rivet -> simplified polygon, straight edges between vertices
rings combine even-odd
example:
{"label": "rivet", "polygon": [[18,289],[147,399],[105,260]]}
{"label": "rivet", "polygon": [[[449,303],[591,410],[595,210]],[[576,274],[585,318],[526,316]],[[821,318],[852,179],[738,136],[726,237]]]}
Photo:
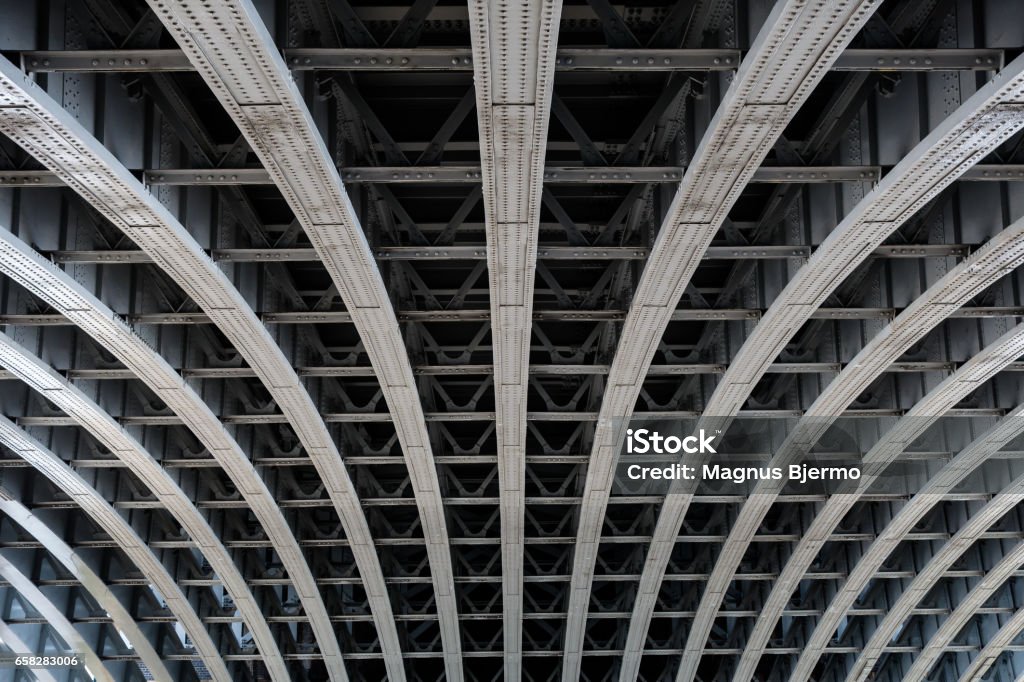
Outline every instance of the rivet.
{"label": "rivet", "polygon": [[404,56],[401,60],[401,64],[403,64],[404,65],[409,63],[409,58],[405,57]]}
{"label": "rivet", "polygon": [[373,65],[377,64],[377,60],[378,61],[376,57],[371,57],[370,60],[369,59],[371,65]]}

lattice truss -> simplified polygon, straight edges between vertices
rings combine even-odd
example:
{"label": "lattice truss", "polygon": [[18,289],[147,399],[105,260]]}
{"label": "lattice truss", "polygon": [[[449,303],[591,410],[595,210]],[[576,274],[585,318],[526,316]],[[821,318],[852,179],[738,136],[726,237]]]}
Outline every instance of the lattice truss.
{"label": "lattice truss", "polygon": [[[29,0],[0,6],[0,653],[81,653],[84,668],[28,671],[0,667],[1,680],[585,680],[1024,680],[1024,334],[1024,189],[1024,15],[1015,3],[996,0],[521,0],[260,0]],[[902,458],[925,463],[931,477],[913,494],[794,495],[764,485],[755,500],[728,494],[613,494],[625,419],[655,417],[719,426],[754,416],[809,424],[803,435],[883,468]],[[835,444],[819,425],[870,419],[889,428]],[[965,492],[957,486],[985,464],[1002,473],[1010,486]],[[763,456],[798,462],[809,446],[794,436]]]}

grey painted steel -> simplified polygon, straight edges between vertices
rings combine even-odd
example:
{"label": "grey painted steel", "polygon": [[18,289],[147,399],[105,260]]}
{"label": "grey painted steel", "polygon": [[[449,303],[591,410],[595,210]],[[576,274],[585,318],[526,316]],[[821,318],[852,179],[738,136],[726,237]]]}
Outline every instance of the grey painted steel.
{"label": "grey painted steel", "polygon": [[485,217],[490,304],[501,531],[504,680],[519,680],[521,676],[527,419],[526,415],[533,304],[544,166],[562,0],[523,2],[516,0],[469,0]]}
{"label": "grey painted steel", "polygon": [[[40,358],[5,334],[0,333],[0,365],[73,418],[72,422],[84,428],[142,480],[201,550],[234,602],[261,653],[265,654],[268,671],[277,679],[287,679],[287,669],[281,662],[280,651],[244,578],[218,536],[191,499],[149,452],[93,400],[50,367]],[[68,494],[74,499],[94,499],[87,509],[97,523],[109,534],[152,584],[164,594],[172,611],[196,646],[205,663],[217,679],[230,679],[220,653],[174,579],[144,541],[139,538],[130,525],[79,477],[69,470],[60,478],[77,484]],[[34,441],[24,440],[29,448],[19,451],[24,458],[38,468],[40,462],[61,462],[54,455],[34,447]]]}
{"label": "grey painted steel", "polygon": [[[870,678],[874,667],[898,631],[923,600],[967,550],[993,525],[1020,503],[1024,502],[1024,477],[1018,477],[964,523],[957,533],[936,552],[902,592],[897,601],[888,608],[884,618],[875,629],[861,653],[852,665],[846,678],[846,682],[864,682]],[[928,511],[911,511],[910,526],[897,516],[893,521],[903,532]],[[1001,640],[998,634],[986,647],[993,646],[1005,648],[1010,642]],[[896,545],[886,544],[885,552],[891,551]],[[878,553],[878,567],[886,556]],[[859,576],[866,574],[854,568],[854,573]],[[865,569],[872,567],[873,562],[869,560]]]}
{"label": "grey painted steel", "polygon": [[[955,609],[943,622],[915,659],[910,669],[903,677],[903,682],[923,682],[934,665],[948,648],[956,636],[989,600],[1001,589],[1003,585],[1024,563],[1024,543],[1020,543],[1002,557],[999,562],[988,571],[983,579],[960,601]],[[981,675],[967,679],[979,680]],[[990,642],[986,647],[991,646],[997,642]]]}
{"label": "grey painted steel", "polygon": [[[438,477],[415,378],[389,294],[334,163],[281,56],[250,0],[149,0],[149,4],[225,108],[272,177],[320,257],[351,316],[377,375],[394,424],[417,499],[433,582],[448,679],[457,682],[462,679],[461,644],[454,589],[452,560]],[[377,557],[355,492],[321,419],[300,426],[310,437],[307,448],[319,439],[313,453],[330,460],[333,470],[319,472],[349,520],[363,519],[362,527],[353,527],[359,542],[359,562],[366,562],[367,591],[376,612],[382,612],[378,626],[381,642],[393,656],[388,659],[388,675],[396,681],[405,679],[397,635]],[[308,400],[290,367],[287,380]]]}
{"label": "grey painted steel", "polygon": [[[108,350],[152,390],[211,453],[234,483],[249,505],[289,574],[311,620],[329,628],[330,623],[312,575],[299,546],[274,498],[244,452],[205,402],[160,355],[155,352],[108,307],[65,273],[36,254],[29,246],[7,231],[0,229],[0,271],[59,311]],[[246,618],[262,653],[277,651],[275,641],[261,636],[259,609],[255,602],[246,603],[244,589],[236,593],[243,600],[235,602],[239,609],[251,608],[252,618]],[[147,481],[168,505],[176,504],[173,491],[158,479]],[[203,547],[204,552],[212,553],[224,551],[220,540],[214,536],[210,547]],[[265,661],[269,667],[280,669],[280,657],[267,653]],[[328,663],[345,672],[340,661],[328,659]],[[187,511],[170,506],[171,511]],[[330,656],[330,646],[324,655]]]}
{"label": "grey painted steel", "polygon": [[[723,428],[738,413],[755,385],[789,340],[840,283],[845,280],[894,229],[998,145],[1024,126],[1024,59],[1016,59],[919,143],[838,225],[776,299],[737,354],[706,405],[699,429]],[[656,597],[673,546],[692,497],[684,493],[669,496],[661,511],[646,561],[628,637],[627,650],[636,649],[646,635]],[[698,650],[688,649],[689,655],[699,655],[703,642]]]}
{"label": "grey painted steel", "polygon": [[[6,621],[0,619],[0,638],[7,647],[11,653],[30,653],[35,652],[35,648],[28,645]],[[36,669],[29,672],[39,682],[57,682],[52,673],[45,669]]]}
{"label": "grey painted steel", "polygon": [[[295,71],[324,70],[367,71],[466,71],[472,69],[477,55],[464,48],[295,48],[283,50],[288,67]],[[729,71],[735,69],[740,57],[739,51],[727,49],[654,49],[564,48],[556,52],[555,71],[619,71],[623,72],[704,71]],[[894,72],[960,70],[983,71],[996,70],[1002,66],[1003,50],[957,48],[951,49],[849,49],[831,66],[836,71]],[[116,50],[26,51],[21,54],[23,68],[29,72],[183,72],[194,70],[187,57],[178,50]]]}
{"label": "grey painted steel", "polygon": [[[880,331],[820,394],[788,436],[768,466],[784,467],[800,461],[850,404],[910,348],[958,308],[1024,262],[1024,218],[1014,223],[932,285],[889,325]],[[953,407],[982,380],[1024,354],[1024,327],[1017,327],[1013,334],[980,353],[921,400],[896,427],[888,431],[863,459],[864,466],[873,472],[894,460],[931,422]],[[676,681],[689,682],[695,678],[702,650],[711,631],[726,591],[764,518],[785,486],[787,481],[760,481],[742,508],[718,557],[710,580],[702,594],[695,621],[689,631],[686,650],[694,654],[683,657]],[[774,626],[801,576],[846,512],[857,502],[858,494],[834,496],[818,514],[791,558],[746,643],[752,652],[766,645]],[[752,657],[737,667],[736,680],[750,679],[754,673]],[[874,475],[867,474],[856,492],[865,492]]]}
{"label": "grey painted steel", "polygon": [[[586,479],[583,503],[580,508],[566,631],[562,680],[572,682],[577,679],[597,552],[619,447],[658,343],[685,288],[730,209],[793,115],[874,9],[874,2],[850,0],[834,2],[796,0],[777,4],[763,26],[716,113],[671,204],[634,295],[606,385]],[[635,638],[625,648],[641,650]]]}
{"label": "grey painted steel", "polygon": [[[835,595],[807,642],[790,677],[793,682],[806,682],[842,619],[885,560],[907,536],[919,520],[949,491],[968,476],[976,467],[996,455],[1000,449],[1024,432],[1024,405],[1019,405],[998,423],[970,444],[930,479],[898,513],[863,554],[846,581]],[[986,508],[986,513],[977,515],[978,525],[968,524],[971,532],[953,537],[959,552],[965,551],[985,528],[999,519],[998,507]],[[1024,479],[1019,478],[1008,490],[1009,496],[997,497],[1001,505],[1015,501],[1013,497],[1024,492]],[[936,579],[930,571],[926,580]],[[919,598],[924,597],[915,588],[915,595]]]}
{"label": "grey painted steel", "polygon": [[[0,510],[45,546],[47,551],[72,575],[77,578],[82,586],[109,615],[114,625],[123,633],[142,662],[157,680],[171,680],[172,677],[158,654],[135,620],[118,598],[106,584],[70,546],[47,526],[45,522],[23,505],[6,489],[0,488]],[[194,609],[184,602],[190,614],[186,613],[186,618],[195,618]],[[181,601],[174,604],[168,603],[169,607],[182,607]],[[19,649],[23,654],[31,649]],[[167,574],[170,584],[175,584]]]}
{"label": "grey painted steel", "polygon": [[[736,680],[752,674],[757,664],[757,652],[766,647],[777,622],[796,588],[833,531],[866,491],[870,480],[880,473],[932,424],[985,381],[1024,354],[1024,325],[1019,325],[982,350],[920,400],[901,422],[897,423],[864,457],[864,465],[871,472],[853,492],[832,497],[816,515],[813,522],[790,557],[764,605],[761,615],[747,640],[750,652],[742,658],[737,668]],[[857,357],[869,367],[875,359],[867,353],[881,353],[879,346],[889,342],[884,331],[879,334],[880,343],[870,343]],[[928,289],[934,295],[940,292],[955,270]],[[731,580],[740,559],[736,558],[725,577],[726,587]],[[822,395],[822,399],[831,399],[832,387],[844,378],[841,374]],[[737,551],[740,558],[749,544],[748,539]],[[927,311],[919,310],[927,324],[931,324]],[[862,390],[866,383],[857,383],[852,390]],[[852,395],[848,389],[839,402]],[[756,525],[760,519],[743,519]]]}
{"label": "grey painted steel", "polygon": [[62,611],[23,573],[0,554],[0,577],[9,583],[38,613],[46,619],[50,627],[62,638],[69,649],[81,654],[87,672],[100,682],[115,682],[114,678],[102,662],[94,648],[80,635]]}
{"label": "grey painted steel", "polygon": [[[959,682],[972,682],[983,679],[989,669],[1003,653],[1009,650],[1010,644],[1024,632],[1024,609],[1020,609],[1007,621],[985,646],[960,677]],[[1017,682],[1024,680],[1024,672],[1017,677]]]}
{"label": "grey painted steel", "polygon": [[[404,679],[397,632],[378,557],[372,550],[372,536],[337,448],[323,420],[291,364],[239,292],[173,215],[67,113],[8,63],[0,59],[0,101],[7,106],[0,117],[0,129],[50,168],[145,251],[206,313],[253,368],[290,423],[325,484],[347,535],[351,538],[354,553],[377,624],[379,637],[392,679]],[[329,672],[339,680],[345,678],[340,648],[318,591],[298,589],[317,639],[327,658]],[[304,559],[297,555],[292,576],[298,580]]]}

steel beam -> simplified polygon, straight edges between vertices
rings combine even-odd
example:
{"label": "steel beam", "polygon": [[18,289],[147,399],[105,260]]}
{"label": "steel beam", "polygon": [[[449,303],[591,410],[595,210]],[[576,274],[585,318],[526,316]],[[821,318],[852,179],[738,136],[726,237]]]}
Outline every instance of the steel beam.
{"label": "steel beam", "polygon": [[[974,256],[927,290],[907,313],[881,332],[863,349],[842,374],[828,386],[808,412],[816,416],[829,418],[848,404],[882,371],[879,365],[891,354],[900,353],[928,330],[929,326],[944,314],[943,306],[964,300],[990,284],[1000,273],[974,271],[966,264],[976,262]],[[873,480],[920,435],[932,424],[978,387],[1024,353],[1024,324],[1018,326],[978,353],[921,399],[908,414],[882,437],[863,458],[864,465],[870,472],[864,481]],[[866,486],[860,486],[855,491],[832,498],[816,515],[813,523],[790,558],[764,605],[763,614],[747,639],[750,652],[740,659],[735,679],[751,674],[757,663],[756,652],[766,647],[781,612],[788,604],[792,594],[833,531],[866,490]],[[730,564],[720,559],[719,584],[734,572],[749,543],[743,540],[760,521],[764,512],[751,505],[750,512],[742,511],[734,533],[741,543],[728,555]],[[808,429],[807,442],[795,448],[791,442],[783,445],[782,466],[801,456],[832,420],[818,419]],[[708,613],[710,619],[694,637],[692,649],[698,638],[706,639],[714,614]],[[775,492],[764,489],[756,491],[770,505]],[[1002,239],[997,238],[990,244],[998,252]],[[1024,222],[1017,226],[1018,235],[1024,235]],[[984,249],[990,256],[994,249]],[[927,320],[922,326],[917,319]],[[786,445],[793,449],[785,453]]]}
{"label": "steel beam", "polygon": [[[150,641],[143,633],[138,623],[99,575],[90,568],[87,562],[58,535],[49,528],[46,523],[18,501],[12,493],[0,487],[0,510],[39,542],[81,585],[110,617],[112,622],[124,635],[145,666],[156,679],[174,680]],[[183,604],[191,614],[180,622],[198,620],[193,609],[189,606],[187,601],[172,603],[169,599],[168,606],[181,608]],[[23,648],[14,650],[21,653],[28,653],[32,649]],[[205,637],[205,629],[200,629],[201,637]],[[128,537],[134,536],[138,539],[134,532],[130,531]],[[65,473],[70,476],[76,475],[69,470]],[[99,497],[92,492],[91,497]],[[176,596],[172,592],[171,601]],[[140,545],[145,545],[139,538]],[[167,579],[173,584],[168,574]]]}
{"label": "steel beam", "polygon": [[[873,11],[870,2],[785,2],[776,4],[739,69],[703,141],[697,149],[659,231],[654,248],[637,287],[607,382],[585,484],[584,501],[580,512],[565,639],[564,682],[574,682],[578,677],[594,567],[620,444],[660,338],[694,271],[742,190],[797,110]],[[652,547],[651,554],[667,557],[671,546]],[[655,601],[650,587],[638,596],[638,602]]]}
{"label": "steel beam", "polygon": [[503,679],[517,682],[522,677],[522,635],[527,418],[527,402],[535,275],[537,266],[541,200],[554,76],[562,0],[523,3],[512,0],[470,0],[469,5],[485,216],[492,347],[500,510],[504,666]]}
{"label": "steel beam", "polygon": [[[0,96],[0,129],[57,174],[143,249],[206,313],[259,375],[271,396],[281,406],[331,494],[347,533],[369,540],[370,534],[365,518],[351,500],[355,493],[336,447],[315,406],[286,357],[226,275],[208,258],[188,231],[118,161],[69,114],[5,60],[0,60],[0,81],[6,87]],[[391,655],[392,667],[401,667],[400,651],[389,602],[383,588],[379,559],[375,553],[356,551],[356,560],[364,576],[374,612],[380,614],[379,631],[382,644]],[[299,588],[305,606],[313,615],[312,624],[336,682],[346,677],[337,638],[326,621],[326,608],[318,592]],[[312,580],[303,557],[293,554],[281,557],[295,569],[295,581]],[[11,250],[24,252],[25,245],[12,236],[7,245]],[[284,524],[282,516],[271,513],[265,518],[272,523]],[[283,539],[291,535],[286,526],[281,526]]]}
{"label": "steel beam", "polygon": [[[289,527],[265,483],[252,466],[247,456],[202,398],[141,338],[132,332],[113,311],[62,271],[40,257],[26,244],[7,231],[0,229],[0,272],[23,285],[91,336],[146,384],[216,457],[250,505],[299,590],[309,604],[310,613],[316,618],[316,601],[320,601],[320,614],[325,612],[308,566]],[[235,601],[239,608],[251,608],[253,633],[260,634],[259,607],[253,602],[248,605],[241,590],[242,599]],[[264,637],[257,641],[262,652],[273,652],[276,648],[275,640]],[[163,487],[165,503],[171,504],[174,497],[173,490]],[[272,654],[267,653],[266,663],[269,668],[278,664]],[[98,421],[95,428],[109,430],[106,424]],[[217,550],[218,540],[214,539],[210,551]],[[181,506],[171,506],[177,511],[186,511]]]}
{"label": "steel beam", "polygon": [[[467,260],[483,260],[486,256],[486,244],[439,247],[415,246],[375,247],[374,254],[380,261]],[[647,247],[599,247],[547,246],[539,245],[538,260],[646,260],[651,252]],[[216,262],[319,262],[314,248],[224,248],[211,250],[210,255]],[[704,254],[704,260],[756,259],[764,260],[798,258],[805,259],[811,255],[813,246],[768,245],[764,246],[710,246]],[[903,245],[883,245],[873,250],[873,257],[900,259],[934,257],[965,257],[977,246],[964,244],[907,244]],[[56,262],[65,263],[114,264],[139,264],[153,262],[144,251],[126,250],[98,250],[56,251],[47,253]]]}
{"label": "steel beam", "polygon": [[[29,646],[15,630],[4,620],[0,618],[0,639],[12,654],[40,653],[37,648]],[[49,670],[45,669],[36,669],[31,672],[37,682],[57,682],[57,680]]]}
{"label": "steel beam", "polygon": [[[1024,477],[1018,477],[967,520],[952,538],[945,542],[941,547],[913,577],[912,582],[904,587],[895,603],[891,604],[885,616],[872,633],[870,639],[852,665],[846,678],[846,682],[864,682],[872,677],[874,668],[898,631],[922,601],[983,533],[1024,500]],[[886,557],[871,552],[861,559],[867,561],[864,571],[855,566],[853,575],[860,578],[857,583],[867,584],[863,577],[872,566],[877,570]],[[920,519],[928,510],[909,512],[906,517],[897,516],[889,524],[899,532],[907,533],[905,518],[912,525],[915,518]],[[1002,631],[987,644],[1002,651],[1008,643],[999,636],[1007,633]],[[886,545],[885,554],[891,552],[897,545],[890,541]],[[1007,625],[1012,630],[1013,618]],[[971,679],[981,679],[980,674]],[[882,539],[888,540],[883,532]]]}
{"label": "steel beam", "polygon": [[[893,171],[847,215],[781,293],[736,356],[705,408],[707,419],[721,429],[742,406],[765,368],[815,310],[893,230],[981,158],[1024,126],[1024,108],[1017,104],[1024,96],[1024,59],[1017,59],[981,89],[915,147]],[[658,543],[677,533],[688,505],[685,496],[674,496],[659,517]],[[644,569],[648,577],[641,590],[653,600],[668,556],[653,550]],[[756,648],[750,648],[748,656],[756,656]],[[646,605],[640,614],[650,612]]]}
{"label": "steel beam", "polygon": [[[492,320],[491,311],[478,309],[458,310],[407,310],[396,313],[398,321],[430,323],[485,322]],[[629,318],[627,311],[611,309],[586,310],[582,309],[565,310],[533,310],[531,320],[554,322],[618,322]],[[677,309],[670,314],[669,322],[734,321],[759,320],[766,312],[759,309],[732,308],[728,309]],[[315,312],[261,313],[257,316],[265,324],[346,324],[355,322],[351,313],[339,311]],[[885,308],[819,308],[809,314],[809,319],[824,320],[891,320],[899,313],[899,309]],[[135,325],[202,325],[215,323],[206,313],[150,313],[129,315],[126,320]],[[42,313],[0,314],[0,325],[29,326],[66,326],[74,324],[61,314]],[[1024,306],[981,306],[963,308],[952,313],[950,318],[1001,318],[1024,317]]]}
{"label": "steel beam", "polygon": [[63,639],[69,650],[78,654],[82,657],[85,670],[92,678],[101,682],[115,682],[115,678],[104,664],[93,646],[80,635],[61,608],[57,606],[34,584],[30,578],[4,557],[0,555],[0,576],[30,604],[47,622],[50,627]]}
{"label": "steel beam", "polygon": [[[1024,562],[1024,543],[1019,543],[1005,554],[986,574],[984,579],[974,586],[968,594],[958,602],[956,609],[944,619],[941,625],[926,644],[902,679],[906,682],[923,682],[940,657],[949,650],[954,638],[1004,585]],[[979,680],[980,676],[966,679]]]}
{"label": "steel beam", "polygon": [[[294,71],[347,71],[351,72],[430,71],[472,71],[476,57],[472,50],[463,48],[293,48],[283,51],[287,67]],[[733,71],[740,64],[740,51],[728,49],[663,49],[559,48],[555,57],[555,71],[696,72]],[[831,70],[851,72],[981,71],[996,71],[1003,66],[1003,51],[998,49],[847,49],[831,66]],[[162,49],[140,50],[110,49],[104,50],[28,51],[21,53],[22,67],[26,72],[105,72],[126,73],[185,72],[194,70],[194,66],[182,51]]]}
{"label": "steel beam", "polygon": [[[793,670],[791,679],[804,682],[808,679],[841,620],[887,557],[907,536],[915,525],[940,499],[940,495],[954,487],[1001,448],[1024,433],[1024,405],[1020,405],[969,445],[929,480],[899,512],[860,558],[850,576],[830,602],[825,614],[817,623]],[[1011,497],[1001,496],[1000,505],[1012,500],[1024,490],[1024,479],[1016,479],[1007,492]],[[985,514],[977,517],[990,525],[998,520],[997,507],[986,507]],[[972,544],[974,538],[957,534],[954,547],[964,550]],[[967,524],[977,530],[977,524]]]}
{"label": "steel beam", "polygon": [[[567,184],[625,185],[638,184],[675,184],[685,175],[686,167],[674,166],[620,166],[598,167],[559,166],[544,168],[544,181],[550,185]],[[348,167],[341,171],[342,179],[350,185],[371,184],[480,184],[482,177],[481,167],[474,165],[448,166],[400,166]],[[177,169],[147,169],[135,171],[147,186],[219,186],[270,185],[274,184],[267,170],[260,168],[225,168],[215,169],[181,168]],[[847,182],[877,182],[882,177],[883,169],[877,166],[760,166],[748,182],[764,184],[827,184]],[[59,175],[49,171],[0,169],[0,187],[37,188],[52,188],[67,186]],[[981,164],[964,173],[958,180],[979,182],[1024,181],[1024,164]]]}
{"label": "steel beam", "polygon": [[[249,0],[150,0],[149,4],[215,94],[271,176],[315,248],[351,315],[379,379],[384,396],[391,412],[419,506],[421,524],[426,539],[449,681],[462,681],[461,644],[454,591],[452,561],[437,472],[432,460],[431,445],[407,351],[386,287],[335,166],[296,85],[259,14]],[[377,555],[372,552],[367,528],[361,557],[376,564],[367,576],[367,592],[376,606],[388,606],[387,619],[381,618],[378,636],[392,655],[386,659],[389,677],[398,682],[406,677]],[[311,415],[301,429],[313,428],[321,437],[318,454],[330,462],[336,480],[324,479],[348,517],[363,519],[354,490],[323,421]],[[333,630],[324,622],[318,625],[319,639],[331,638],[339,655]],[[339,680],[345,675],[340,659],[328,666]],[[296,376],[294,392],[305,394]]]}
{"label": "steel beam", "polygon": [[[1017,639],[1024,630],[1024,609],[1018,609],[1013,615],[985,645],[971,663],[963,672],[959,678],[959,682],[970,682],[984,678],[988,671],[1001,655],[1010,651],[1012,642]],[[1019,680],[1024,679],[1024,672],[1015,679]]]}

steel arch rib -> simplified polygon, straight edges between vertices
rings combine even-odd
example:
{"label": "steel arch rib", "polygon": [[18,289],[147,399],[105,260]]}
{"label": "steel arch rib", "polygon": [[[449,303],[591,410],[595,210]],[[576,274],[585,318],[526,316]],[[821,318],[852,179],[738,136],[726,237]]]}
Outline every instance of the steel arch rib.
{"label": "steel arch rib", "polygon": [[[876,627],[871,637],[852,666],[846,678],[846,682],[864,682],[869,678],[875,665],[901,626],[944,575],[974,543],[978,537],[1024,500],[1024,475],[1016,479],[963,524],[959,531],[934,554],[910,584],[901,593],[896,603],[891,606],[882,622]],[[887,543],[883,553],[872,553],[872,557],[864,556],[861,560],[866,562],[865,569],[854,571],[862,579],[857,582],[865,587],[873,572],[872,567],[879,566],[896,544]],[[929,507],[913,512],[912,520],[916,522],[928,511]],[[910,527],[900,518],[897,528],[902,529]]]}
{"label": "steel arch rib", "polygon": [[[897,514],[863,554],[817,623],[789,678],[791,682],[806,682],[843,617],[889,555],[912,530],[914,526],[942,497],[963,480],[978,466],[994,455],[1010,441],[1024,433],[1024,404],[1018,406],[993,427],[972,442],[933,476],[926,483]],[[1024,493],[1024,477],[1020,477],[997,498],[1000,507],[987,506],[985,516],[978,515],[978,523],[968,522],[965,533],[955,536],[956,541],[963,545],[958,551],[963,552],[977,537],[984,528],[998,520],[997,514],[1002,505],[1015,502],[1015,496]],[[938,576],[929,571],[927,580],[938,580]]]}
{"label": "steel arch rib", "polygon": [[[0,618],[0,639],[7,647],[11,653],[27,653],[34,652],[34,648],[29,646],[7,622]],[[47,670],[43,669],[39,669],[30,671],[38,682],[57,682],[55,677]]]}
{"label": "steel arch rib", "polygon": [[[884,435],[862,459],[867,473],[855,490],[832,496],[815,516],[811,526],[804,534],[779,576],[746,643],[747,648],[737,668],[735,679],[747,679],[751,676],[776,624],[803,576],[844,516],[858,501],[878,475],[943,414],[976,389],[980,383],[987,380],[1024,354],[1024,325],[1019,325],[982,350],[920,400],[905,417]],[[729,555],[730,562],[727,566],[720,560],[714,571],[719,574],[719,565],[725,566],[713,584],[727,586],[734,576],[736,568],[750,542],[750,534],[744,531],[741,546]],[[848,365],[855,368],[859,363],[874,364],[874,359],[868,352],[878,352],[881,344],[871,343]],[[928,290],[933,295],[940,294],[954,273],[970,272],[966,261]],[[759,524],[766,510],[762,509],[756,518],[745,517],[743,511],[737,524]],[[849,390],[861,391],[872,377],[864,377]],[[803,445],[808,448],[818,436],[818,432]],[[829,390],[843,378],[844,372],[830,385]],[[917,307],[918,314],[928,315],[927,311]],[[791,455],[798,456],[807,450],[799,450]],[[843,398],[857,394],[847,391]],[[861,375],[859,371],[853,375],[855,381]],[[888,331],[882,331],[878,337],[884,337]],[[772,491],[769,504],[777,491]]]}
{"label": "steel arch rib", "polygon": [[[43,300],[96,340],[146,384],[195,435],[233,481],[249,505],[281,560],[311,621],[321,618],[329,628],[330,623],[309,567],[276,501],[244,452],[209,407],[167,362],[130,329],[113,311],[69,276],[34,252],[27,244],[5,230],[0,230],[0,271]],[[169,503],[172,492],[159,480],[149,480],[148,484]],[[326,662],[344,677],[345,673],[340,660]],[[256,636],[262,615],[255,615],[256,620],[249,624]],[[265,660],[268,665],[278,666],[284,663],[268,655]],[[202,550],[215,550],[223,543],[214,537],[215,545]],[[238,606],[255,609],[250,613],[259,614],[259,608],[254,604]],[[262,651],[275,651],[258,642]],[[245,599],[246,592],[240,590],[237,594]]]}
{"label": "steel arch rib", "polygon": [[[74,576],[108,614],[116,627],[124,633],[142,662],[158,680],[169,680],[173,679],[160,657],[133,617],[106,584],[73,549],[46,525],[44,521],[17,500],[8,490],[0,488],[0,510],[32,536],[41,542],[46,549],[70,574]],[[198,618],[188,602],[184,602],[198,623]],[[167,579],[174,584],[168,573]],[[117,514],[111,507],[110,512]]]}
{"label": "steel arch rib", "polygon": [[[0,364],[71,417],[139,477],[193,539],[232,597],[245,625],[251,632],[268,670],[277,679],[287,679],[287,671],[276,643],[251,591],[222,542],[191,500],[161,465],[102,408],[38,357],[5,334],[0,333]],[[7,429],[0,433],[19,448],[11,448],[44,473],[55,471],[60,475],[53,479],[58,485],[74,485],[61,488],[75,500],[92,499],[86,510],[98,525],[103,528],[148,579],[167,598],[169,606],[193,641],[206,666],[217,679],[228,680],[230,676],[216,646],[174,579],[148,546],[122,517],[89,485],[58,458],[26,435]]]}
{"label": "steel arch rib", "polygon": [[944,621],[925,646],[903,678],[903,682],[923,682],[946,648],[977,612],[1024,563],[1024,542],[1017,545],[993,566]]}
{"label": "steel arch rib", "polygon": [[[631,304],[608,377],[590,457],[580,513],[569,601],[562,679],[573,682],[578,676],[595,561],[620,445],[658,343],[679,300],[702,257],[731,208],[783,129],[874,9],[874,0],[793,0],[776,4],[743,62],[688,167],[662,225]],[[622,679],[635,679],[639,664],[637,639],[626,643]]]}
{"label": "steel arch rib", "polygon": [[[1019,609],[1014,614],[1000,629],[985,646],[960,677],[959,682],[974,682],[982,679],[1001,654],[1024,632],[1024,609]],[[1024,671],[1015,679],[1019,682],[1024,679]]]}
{"label": "steel arch rib", "polygon": [[87,672],[100,682],[114,682],[114,678],[103,664],[95,650],[77,631],[62,611],[22,572],[4,557],[0,554],[0,577],[6,581],[47,621],[49,626],[62,638],[69,649],[82,655]]}
{"label": "steel arch rib", "polygon": [[[995,147],[1024,126],[1024,107],[1017,102],[1024,98],[1024,60],[1017,59],[932,132],[861,201],[820,246],[772,304],[728,368],[705,407],[698,428],[724,428],[738,412],[755,385],[791,337],[825,300],[831,292],[901,223]],[[627,656],[633,656],[633,672],[639,662],[634,660],[647,631],[666,566],[692,495],[679,485],[663,504],[642,574],[627,641]],[[703,641],[696,650],[687,650],[687,657],[701,654]],[[692,664],[679,672],[690,673]]]}
{"label": "steel arch rib", "polygon": [[[160,267],[167,272],[204,311],[244,357],[286,417],[322,479],[350,543],[369,602],[389,675],[396,682],[405,679],[396,626],[378,555],[353,484],[344,467],[341,456],[323,420],[294,369],[240,293],[179,222],[116,159],[61,108],[4,59],[0,61],[0,102],[9,108],[0,111],[0,129],[43,162],[132,239]],[[325,607],[312,581],[298,590],[331,674],[340,680],[345,678],[340,649]],[[39,133],[44,129],[49,135],[44,139]]]}
{"label": "steel arch rib", "polygon": [[[282,58],[250,0],[147,0],[246,138],[286,200],[316,250],[342,298],[368,354],[393,419],[413,487],[426,542],[448,680],[462,680],[461,645],[451,553],[440,488],[423,410],[406,348],[388,292],[339,175]],[[405,679],[397,660],[388,668],[393,680]],[[365,552],[376,557],[372,543],[366,542]],[[380,592],[382,606],[388,593]],[[355,496],[350,502],[358,510]]]}
{"label": "steel arch rib", "polygon": [[[813,402],[776,452],[768,466],[783,468],[800,460],[852,402],[910,348],[957,309],[1024,261],[1024,220],[1017,221],[937,281],[873,338]],[[775,600],[769,598],[746,645],[753,651],[764,646],[791,593],[788,582],[801,577],[844,514],[865,491],[876,474],[885,467],[932,422],[974,388],[977,375],[990,376],[998,365],[985,349],[979,357],[943,382],[923,399],[866,454],[862,462],[867,471],[854,493],[832,496],[803,537],[773,589]],[[689,634],[677,680],[688,682],[695,677],[699,659],[729,585],[758,528],[788,481],[759,481],[735,521],[704,590]],[[997,361],[1005,357],[1007,350],[1014,354],[1003,366],[1024,353],[1024,335],[1020,331],[1008,340],[1009,348],[996,343]],[[736,680],[752,679],[753,669],[741,662],[736,674]]]}
{"label": "steel arch rib", "polygon": [[529,2],[518,0],[470,0],[469,7],[481,157],[490,299],[501,532],[504,657],[504,680],[517,680],[521,678],[525,489],[525,449],[529,354],[543,174],[561,7],[561,0]]}

